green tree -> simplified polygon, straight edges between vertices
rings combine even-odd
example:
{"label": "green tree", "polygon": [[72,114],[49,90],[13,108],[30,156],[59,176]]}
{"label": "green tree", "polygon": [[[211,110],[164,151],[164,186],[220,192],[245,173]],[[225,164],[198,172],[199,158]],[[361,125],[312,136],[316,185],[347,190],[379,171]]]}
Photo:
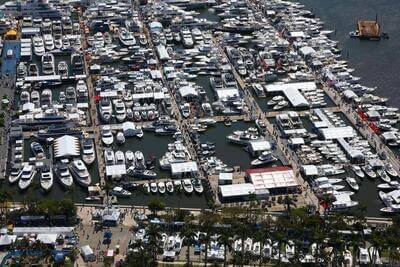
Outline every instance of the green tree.
{"label": "green tree", "polygon": [[148,205],[148,209],[151,211],[154,216],[158,216],[157,215],[159,211],[163,211],[165,208],[165,203],[163,202],[159,199],[151,199]]}
{"label": "green tree", "polygon": [[190,257],[190,249],[191,247],[195,242],[196,233],[195,235],[195,229],[194,225],[190,223],[186,223],[183,227],[180,233],[180,234],[183,239],[183,244],[187,247],[186,254],[186,263],[185,265],[186,267],[191,266]]}
{"label": "green tree", "polygon": [[222,230],[217,240],[219,245],[224,247],[224,267],[226,267],[228,263],[227,262],[227,256],[228,250],[230,251],[232,247],[232,240],[233,242],[231,235],[232,234],[229,228],[227,228]]}

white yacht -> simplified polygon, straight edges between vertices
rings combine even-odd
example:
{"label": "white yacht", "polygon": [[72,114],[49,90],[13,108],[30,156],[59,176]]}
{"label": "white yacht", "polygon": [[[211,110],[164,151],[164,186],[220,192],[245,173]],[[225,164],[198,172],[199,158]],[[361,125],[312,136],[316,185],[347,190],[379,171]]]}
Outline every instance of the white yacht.
{"label": "white yacht", "polygon": [[160,194],[164,194],[166,191],[165,183],[161,181],[161,183],[160,181],[157,185],[158,189],[158,191]]}
{"label": "white yacht", "polygon": [[397,181],[391,181],[388,183],[379,184],[377,187],[378,189],[387,190],[393,190],[400,189],[400,183]]}
{"label": "white yacht", "polygon": [[31,146],[31,149],[33,154],[36,158],[40,160],[45,158],[45,153],[42,146],[37,142],[32,142],[30,146]]}
{"label": "white yacht", "polygon": [[185,179],[182,181],[182,185],[185,192],[189,194],[193,193],[194,189],[192,184],[190,180],[191,179]]}
{"label": "white yacht", "polygon": [[192,35],[189,29],[183,28],[180,31],[182,42],[184,46],[184,47],[189,48],[193,47],[194,43],[194,41],[192,37]]}
{"label": "white yacht", "polygon": [[58,75],[59,75],[63,78],[67,78],[68,76],[68,66],[66,61],[60,61],[57,66]]}
{"label": "white yacht", "polygon": [[365,175],[362,169],[357,165],[351,165],[351,168],[354,173],[360,178],[364,178],[365,176]]}
{"label": "white yacht", "polygon": [[105,165],[109,166],[110,165],[114,165],[115,163],[115,155],[114,151],[110,148],[106,148],[104,151],[104,155]]}
{"label": "white yacht", "polygon": [[347,183],[352,190],[357,191],[359,190],[359,186],[356,179],[352,177],[346,177],[345,179]]}
{"label": "white yacht", "polygon": [[35,55],[40,57],[44,55],[45,51],[45,48],[43,40],[41,36],[34,36],[32,39],[32,41],[34,52]]}
{"label": "white yacht", "polygon": [[69,189],[73,184],[73,179],[67,164],[62,162],[56,164],[54,170],[55,174],[57,177],[62,186],[66,189]]}
{"label": "white yacht", "polygon": [[33,179],[36,173],[34,166],[27,164],[23,167],[23,168],[19,181],[18,180],[18,185],[21,190],[23,190],[27,189],[32,182]]}
{"label": "white yacht", "polygon": [[54,41],[52,34],[45,34],[44,33],[43,38],[45,49],[46,51],[50,51],[54,50],[55,46]]}
{"label": "white yacht", "polygon": [[41,169],[40,184],[41,188],[46,192],[50,190],[53,184],[53,173],[49,166],[47,165],[43,165]]}
{"label": "white yacht", "polygon": [[54,40],[54,45],[55,49],[61,49],[62,47],[62,39],[61,35],[55,35]]}
{"label": "white yacht", "polygon": [[359,250],[358,261],[360,265],[366,265],[370,264],[370,258],[369,254],[368,249],[364,248],[359,248]]}
{"label": "white yacht", "polygon": [[171,181],[167,181],[165,184],[166,188],[166,191],[171,194],[174,192],[174,186],[172,182]]}
{"label": "white yacht", "polygon": [[113,134],[112,134],[110,126],[106,125],[104,125],[101,131],[102,141],[105,145],[110,146],[113,142],[114,141]]}
{"label": "white yacht", "polygon": [[8,179],[10,184],[12,184],[16,182],[17,182],[20,177],[22,173],[23,168],[15,166],[12,166],[10,172],[9,178]]}
{"label": "white yacht", "polygon": [[124,102],[120,100],[118,100],[114,102],[116,117],[117,121],[122,122],[126,119],[126,110]]}
{"label": "white yacht", "polygon": [[121,131],[119,132],[118,132],[116,136],[117,142],[117,143],[121,145],[125,143],[125,137],[123,132]]}
{"label": "white yacht", "polygon": [[132,194],[132,193],[126,190],[119,186],[117,186],[113,188],[111,194],[117,197],[124,198],[129,198]]}
{"label": "white yacht", "polygon": [[70,167],[70,170],[73,177],[77,182],[80,185],[84,187],[88,187],[90,185],[91,181],[91,177],[88,171],[86,166],[82,160],[78,159],[77,159],[73,161]]}
{"label": "white yacht", "polygon": [[125,28],[120,28],[119,30],[119,34],[118,36],[121,43],[125,46],[134,46],[136,43],[136,41],[134,37],[131,32],[130,32]]}
{"label": "white yacht", "polygon": [[99,106],[100,116],[103,121],[107,123],[110,122],[112,115],[113,110],[111,100],[108,98],[101,98],[101,99],[99,102]]}
{"label": "white yacht", "polygon": [[125,165],[125,156],[123,152],[121,151],[116,151],[115,154],[115,164],[118,165]]}
{"label": "white yacht", "polygon": [[192,182],[193,187],[194,191],[198,194],[202,194],[204,192],[204,188],[200,179],[193,179]]}
{"label": "white yacht", "polygon": [[153,182],[151,183],[150,184],[150,191],[155,194],[156,192],[157,194],[158,188],[157,183]]}
{"label": "white yacht", "polygon": [[254,166],[259,166],[268,164],[276,161],[277,159],[278,158],[274,157],[270,151],[263,151],[260,156],[256,159],[251,162],[251,165]]}
{"label": "white yacht", "polygon": [[49,89],[45,89],[42,91],[41,98],[41,105],[43,106],[47,106],[47,107],[51,106],[52,102],[52,91]]}
{"label": "white yacht", "polygon": [[135,161],[135,157],[133,152],[129,150],[128,149],[125,153],[125,157],[127,164],[134,166],[133,165]]}
{"label": "white yacht", "polygon": [[52,53],[44,53],[46,54],[42,55],[42,70],[43,74],[48,75],[53,75],[55,72],[55,68],[54,57]]}
{"label": "white yacht", "polygon": [[95,156],[94,144],[93,139],[88,138],[82,140],[82,159],[85,163],[89,165],[93,163],[96,157]]}

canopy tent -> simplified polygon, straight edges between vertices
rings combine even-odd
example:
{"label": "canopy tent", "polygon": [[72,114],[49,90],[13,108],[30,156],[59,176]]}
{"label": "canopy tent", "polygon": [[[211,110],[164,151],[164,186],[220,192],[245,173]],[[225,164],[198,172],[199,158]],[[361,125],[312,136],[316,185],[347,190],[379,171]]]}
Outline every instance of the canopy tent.
{"label": "canopy tent", "polygon": [[10,245],[11,243],[15,242],[15,241],[17,237],[16,235],[3,235],[1,236],[0,237],[0,246]]}
{"label": "canopy tent", "polygon": [[80,147],[79,138],[73,136],[65,135],[61,137],[56,139],[55,142],[54,148],[55,156],[56,158],[71,157],[75,157],[80,155]]}

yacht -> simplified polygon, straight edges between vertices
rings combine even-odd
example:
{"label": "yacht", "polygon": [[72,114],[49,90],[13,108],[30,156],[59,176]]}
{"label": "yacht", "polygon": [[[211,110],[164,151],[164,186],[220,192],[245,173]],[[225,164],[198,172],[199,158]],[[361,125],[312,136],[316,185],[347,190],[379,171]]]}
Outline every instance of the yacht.
{"label": "yacht", "polygon": [[156,172],[150,170],[134,167],[136,166],[130,166],[127,170],[127,174],[133,177],[143,179],[153,179],[157,177],[157,176]]}
{"label": "yacht", "polygon": [[204,190],[202,183],[200,179],[193,179],[192,182],[193,187],[194,191],[198,194],[202,194]]}
{"label": "yacht", "polygon": [[63,44],[62,41],[62,36],[60,35],[55,35],[54,38],[54,45],[55,49],[62,49]]}
{"label": "yacht", "polygon": [[39,74],[39,70],[37,64],[33,63],[31,63],[30,65],[29,63],[28,70],[28,76],[38,76]]}
{"label": "yacht", "polygon": [[157,193],[158,189],[157,183],[153,182],[151,183],[150,184],[150,190],[153,194]]}
{"label": "yacht", "polygon": [[88,101],[88,91],[86,83],[84,80],[79,80],[77,83],[76,87],[77,101],[79,103],[87,103]]}
{"label": "yacht", "polygon": [[388,174],[389,176],[394,177],[392,178],[398,177],[398,173],[397,172],[390,163],[387,163],[383,166],[385,166],[385,170]]}
{"label": "yacht", "polygon": [[33,154],[36,158],[40,160],[45,158],[45,153],[43,147],[37,142],[32,142],[30,146],[31,146],[31,149]]}
{"label": "yacht", "polygon": [[114,151],[110,148],[106,148],[104,151],[104,155],[105,165],[109,166],[110,165],[114,165],[115,163],[115,155]]}
{"label": "yacht", "polygon": [[141,169],[145,168],[145,162],[143,153],[141,151],[137,151],[134,153],[135,157],[135,165],[137,168],[141,168]]}
{"label": "yacht", "polygon": [[189,48],[193,47],[194,43],[194,41],[192,37],[192,35],[189,29],[185,28],[182,28],[180,31],[182,43],[183,43],[184,47]]}
{"label": "yacht", "polygon": [[350,177],[346,177],[346,179],[345,179],[347,183],[352,190],[357,191],[359,190],[359,186],[355,178]]}
{"label": "yacht", "polygon": [[382,265],[382,260],[381,260],[379,252],[377,248],[372,246],[368,248],[370,256],[372,263],[374,263],[376,265]]}
{"label": "yacht", "polygon": [[392,180],[391,179],[387,174],[385,170],[386,169],[380,168],[376,170],[377,175],[385,182],[388,183]]}
{"label": "yacht", "polygon": [[385,183],[381,184],[378,185],[377,188],[383,190],[395,190],[400,189],[400,183],[397,181],[390,181],[389,183]]}
{"label": "yacht", "polygon": [[30,98],[32,103],[35,104],[36,108],[37,107],[40,105],[40,95],[38,91],[34,90],[31,93],[31,98]]}
{"label": "yacht", "polygon": [[260,156],[256,159],[251,162],[251,165],[254,166],[259,166],[268,164],[276,161],[277,159],[278,158],[274,157],[270,151],[263,151]]}
{"label": "yacht", "polygon": [[135,159],[134,154],[132,151],[128,150],[125,153],[125,157],[127,164],[132,165],[133,167]]}
{"label": "yacht", "polygon": [[273,108],[273,110],[280,110],[288,106],[289,104],[287,101],[283,100],[281,101],[279,101]]}
{"label": "yacht", "polygon": [[113,188],[111,194],[117,197],[124,198],[129,198],[132,194],[132,193],[126,190],[119,186],[117,186]]}
{"label": "yacht", "polygon": [[190,180],[191,179],[185,179],[182,181],[182,185],[185,192],[189,194],[193,193],[194,189],[192,184]]}
{"label": "yacht", "polygon": [[52,102],[52,91],[49,89],[45,89],[42,91],[41,98],[41,105],[43,106],[47,106],[47,107],[51,106]]}
{"label": "yacht", "polygon": [[54,50],[55,46],[53,36],[50,34],[44,34],[43,37],[44,44],[45,48],[45,50],[50,51]]}
{"label": "yacht", "polygon": [[61,50],[65,50],[63,51],[71,49],[71,44],[69,40],[66,36],[63,36],[62,39],[62,45]]}
{"label": "yacht", "polygon": [[101,98],[99,102],[99,104],[100,116],[103,121],[107,123],[110,122],[113,110],[111,100],[108,98]]}
{"label": "yacht", "polygon": [[166,188],[166,191],[171,194],[174,192],[174,186],[172,182],[171,181],[167,181],[165,184]]}
{"label": "yacht", "polygon": [[106,125],[104,125],[101,131],[102,141],[106,146],[110,146],[113,143],[114,139],[111,130],[110,126]]}
{"label": "yacht", "polygon": [[29,92],[27,91],[22,91],[20,95],[20,101],[22,105],[26,103],[30,102],[30,98],[31,96]]}
{"label": "yacht", "polygon": [[158,189],[158,191],[160,194],[164,194],[166,191],[165,183],[161,181],[161,183],[160,181],[157,185]]}
{"label": "yacht", "polygon": [[55,72],[55,68],[54,57],[52,53],[44,53],[46,54],[42,55],[42,70],[43,74],[48,75],[53,75]]}
{"label": "yacht", "polygon": [[142,46],[146,46],[148,42],[147,43],[147,39],[145,35],[145,33],[144,35],[143,33],[139,35],[139,42]]}
{"label": "yacht", "polygon": [[10,170],[10,174],[8,179],[10,184],[12,184],[16,182],[17,182],[20,177],[22,173],[22,170],[24,170],[20,167],[16,167],[18,166],[13,165]]}
{"label": "yacht", "polygon": [[267,105],[271,106],[275,105],[279,102],[284,101],[285,98],[283,96],[277,95],[279,96],[274,96],[272,99],[267,102]]}
{"label": "yacht", "polygon": [[376,173],[372,168],[370,165],[366,165],[362,167],[361,167],[364,172],[368,177],[373,179],[377,178],[377,174]]}
{"label": "yacht", "polygon": [[91,177],[83,161],[79,159],[75,159],[71,164],[70,169],[72,175],[75,180],[76,180],[78,184],[84,187],[88,187],[90,185],[91,181]]}
{"label": "yacht", "polygon": [[126,110],[124,102],[120,100],[117,100],[114,104],[115,108],[116,118],[119,122],[123,122],[126,118]]}
{"label": "yacht", "polygon": [[57,177],[60,183],[65,189],[69,189],[73,184],[73,179],[67,164],[62,162],[56,164],[54,170],[55,174]]}
{"label": "yacht", "polygon": [[247,145],[250,141],[261,140],[264,138],[260,136],[257,129],[252,127],[247,130],[243,131],[236,131],[232,134],[227,136],[227,138],[230,142],[242,145]]}
{"label": "yacht", "polygon": [[94,144],[93,139],[89,138],[87,138],[82,140],[82,159],[85,163],[89,165],[93,163],[96,157],[95,156]]}
{"label": "yacht", "polygon": [[362,169],[357,165],[351,165],[351,168],[354,173],[360,178],[364,178],[365,176],[365,175]]}
{"label": "yacht", "polygon": [[28,71],[27,66],[24,62],[20,62],[18,65],[17,69],[17,73],[18,77],[25,77],[27,75]]}
{"label": "yacht", "polygon": [[117,143],[121,145],[125,143],[125,137],[123,132],[121,131],[117,133],[116,137]]}
{"label": "yacht", "polygon": [[43,165],[41,169],[40,184],[41,188],[46,192],[48,192],[51,188],[53,184],[53,173],[48,165]]}
{"label": "yacht", "polygon": [[74,87],[70,86],[66,88],[65,94],[66,98],[66,102],[70,104],[75,104],[77,100],[76,95],[76,91]]}
{"label": "yacht", "polygon": [[188,103],[186,103],[180,106],[180,107],[182,114],[183,117],[186,118],[190,117],[190,104]]}
{"label": "yacht", "polygon": [[118,36],[121,43],[125,46],[134,46],[136,43],[136,41],[134,37],[131,32],[130,32],[125,28],[120,28],[119,30],[119,34]]}
{"label": "yacht", "polygon": [[82,54],[78,52],[73,52],[71,56],[71,66],[74,73],[79,73],[83,72],[84,63],[83,62],[83,58]]}
{"label": "yacht", "polygon": [[18,182],[18,185],[21,190],[23,190],[27,189],[32,182],[33,179],[36,173],[36,171],[34,167],[31,165],[27,164],[23,166],[22,173],[21,172],[20,178]]}
{"label": "yacht", "polygon": [[394,213],[400,213],[400,204],[394,204],[390,205],[391,206],[381,208],[380,211],[383,213],[393,214]]}
{"label": "yacht", "polygon": [[116,151],[115,154],[115,164],[118,165],[125,165],[125,156],[123,152],[121,151]]}
{"label": "yacht", "polygon": [[45,52],[45,48],[43,40],[41,36],[34,36],[32,40],[34,50],[34,54],[39,57],[43,56]]}
{"label": "yacht", "polygon": [[62,76],[60,77],[63,78],[68,78],[68,66],[66,62],[67,61],[60,61],[57,66],[58,75]]}

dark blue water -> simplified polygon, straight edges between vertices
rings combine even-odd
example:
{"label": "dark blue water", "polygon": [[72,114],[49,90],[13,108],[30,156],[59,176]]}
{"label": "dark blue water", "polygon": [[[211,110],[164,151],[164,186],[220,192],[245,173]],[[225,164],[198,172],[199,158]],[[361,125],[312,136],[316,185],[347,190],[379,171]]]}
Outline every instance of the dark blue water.
{"label": "dark blue water", "polygon": [[[349,61],[349,65],[356,70],[354,74],[362,78],[361,83],[370,86],[377,86],[376,94],[390,98],[388,104],[395,106],[400,106],[400,95],[398,92],[398,86],[400,83],[400,76],[398,70],[400,63],[400,53],[398,52],[400,41],[400,37],[398,33],[398,28],[400,24],[400,1],[396,0],[332,0],[328,1],[316,0],[300,0],[297,1],[305,5],[307,9],[313,10],[317,17],[321,18],[325,23],[325,28],[329,29],[336,30],[336,34],[331,38],[339,41],[342,52],[342,56]],[[390,40],[372,41],[354,39],[348,38],[348,33],[356,28],[357,20],[374,20],[377,14],[382,31],[389,33]]]}

